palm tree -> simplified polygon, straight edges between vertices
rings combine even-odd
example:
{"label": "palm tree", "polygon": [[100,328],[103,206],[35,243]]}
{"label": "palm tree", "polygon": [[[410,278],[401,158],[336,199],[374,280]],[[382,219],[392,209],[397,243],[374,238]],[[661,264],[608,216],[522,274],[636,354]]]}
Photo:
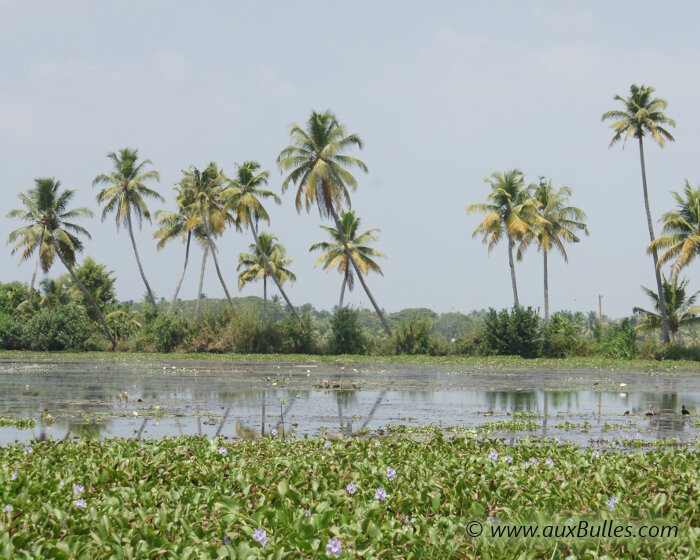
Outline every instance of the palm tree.
{"label": "palm tree", "polygon": [[277,236],[271,233],[259,232],[254,243],[249,246],[251,253],[241,253],[237,270],[241,271],[238,277],[238,285],[240,290],[247,282],[263,279],[264,295],[264,319],[267,323],[267,277],[272,276],[275,280],[277,285],[281,286],[285,281],[296,281],[296,276],[286,267],[294,260],[285,256],[285,248],[277,242]]}
{"label": "palm tree", "polygon": [[[384,253],[368,246],[370,242],[378,240],[376,233],[378,229],[374,228],[358,234],[360,218],[356,216],[354,211],[342,211],[340,218],[341,226],[350,251],[363,274],[367,274],[370,270],[383,274],[380,266],[371,257],[387,257]],[[314,244],[310,247],[309,251],[324,250],[323,254],[317,259],[316,264],[323,262],[323,268],[327,271],[335,268],[343,275],[343,279],[339,301],[338,310],[342,309],[346,286],[351,292],[354,286],[354,275],[339,231],[335,228],[327,226],[320,226],[330,234],[333,242],[322,242]]]}
{"label": "palm tree", "polygon": [[[653,97],[655,89],[650,86],[632,84],[630,90],[630,96],[626,98],[616,94],[614,98],[625,106],[622,110],[612,110],[602,114],[602,120],[612,120],[610,127],[614,132],[610,146],[622,141],[623,149],[629,137],[635,137],[638,141],[642,178],[643,194],[650,240],[653,245],[655,238],[649,203],[643,142],[643,137],[649,134],[658,145],[663,148],[666,140],[674,141],[673,137],[663,126],[670,126],[675,127],[675,121],[664,115],[663,111],[667,106],[667,101],[658,97]],[[652,252],[655,269],[655,274],[665,341],[669,342],[669,324],[664,299],[662,295],[662,284],[658,261],[657,249],[653,247]]]}
{"label": "palm tree", "polygon": [[511,278],[515,306],[520,307],[517,288],[513,251],[516,241],[521,241],[531,230],[531,223],[534,217],[534,208],[535,204],[531,197],[531,188],[525,186],[523,173],[517,169],[513,169],[504,173],[496,172],[483,180],[492,188],[487,203],[472,204],[467,209],[468,213],[480,212],[487,214],[474,231],[472,237],[482,234],[482,243],[487,244],[489,254],[505,234],[508,244],[508,253]]}
{"label": "palm tree", "polygon": [[66,275],[57,279],[45,278],[40,282],[42,296],[40,302],[41,307],[50,309],[59,305],[65,305],[71,302],[71,292],[69,288]]}
{"label": "palm tree", "polygon": [[105,205],[102,214],[103,222],[109,213],[115,212],[117,231],[123,223],[127,226],[139,271],[147,290],[147,294],[151,304],[155,305],[155,298],[145,275],[134,237],[132,223],[132,212],[136,217],[140,228],[144,218],[151,222],[151,216],[145,198],[151,198],[164,202],[163,197],[155,191],[147,187],[145,183],[150,180],[160,181],[159,173],[154,170],[145,171],[144,167],[153,163],[148,159],[138,162],[138,150],[125,148],[116,153],[112,152],[106,156],[114,163],[114,170],[109,174],[98,174],[93,181],[93,187],[100,184],[106,185],[97,196],[98,203]]}
{"label": "palm tree", "polygon": [[232,300],[220,269],[213,240],[213,236],[218,232],[223,232],[226,223],[234,220],[223,203],[222,198],[224,176],[215,162],[211,162],[202,172],[192,165],[190,170],[183,170],[183,178],[179,184],[184,190],[192,191],[186,196],[191,197],[192,203],[187,207],[187,211],[190,216],[187,227],[203,226],[206,235],[209,251],[213,257],[218,277],[230,305]]}
{"label": "palm tree", "polygon": [[658,267],[674,258],[676,259],[672,266],[672,279],[676,277],[681,269],[689,265],[692,260],[700,255],[700,186],[695,188],[687,181],[682,195],[677,192],[671,193],[677,203],[677,209],[663,215],[661,219],[663,223],[662,236],[650,244],[649,250],[666,249],[659,258]]}
{"label": "palm tree", "polygon": [[539,251],[543,252],[544,268],[544,291],[545,321],[549,322],[548,257],[549,252],[552,247],[557,249],[568,264],[568,257],[564,243],[577,243],[581,241],[574,231],[582,231],[588,236],[587,226],[584,222],[586,214],[579,208],[567,205],[572,192],[571,187],[565,186],[555,189],[550,181],[540,178],[540,184],[534,188],[534,212],[538,218],[537,223],[530,228],[523,238],[518,249],[517,255],[518,261],[522,260],[524,252],[529,244],[535,243]]}
{"label": "palm tree", "polygon": [[[687,279],[678,282],[678,278],[674,277],[670,283],[664,275],[663,280],[663,290],[672,338],[674,344],[678,330],[681,326],[699,323],[700,306],[694,305],[700,290],[690,295],[686,295]],[[638,307],[633,308],[633,312],[643,316],[641,321],[637,327],[638,330],[650,330],[659,328],[662,324],[659,312],[660,308],[658,296],[654,291],[642,286],[644,292],[654,304],[654,312]]]}
{"label": "palm tree", "polygon": [[[272,272],[277,269],[275,264],[267,261],[269,253],[261,243],[257,231],[257,226],[260,219],[270,223],[269,216],[260,199],[266,199],[270,198],[279,204],[281,202],[280,197],[271,191],[261,188],[268,183],[269,171],[260,171],[260,163],[253,161],[247,161],[238,166],[235,178],[229,180],[230,186],[224,193],[223,197],[227,202],[227,207],[234,211],[236,223],[240,226],[245,226],[249,227],[254,238],[256,247],[255,253],[262,259],[267,271],[264,276],[264,288],[266,294],[266,276],[271,275],[280,292],[297,320],[304,327],[304,323],[282,286],[283,282],[278,274]],[[239,290],[242,286],[240,274],[239,276]],[[265,300],[265,315],[266,313],[266,298]],[[239,261],[239,271],[241,266]]]}
{"label": "palm tree", "polygon": [[369,289],[358,265],[349,249],[337,212],[345,202],[350,206],[348,186],[354,190],[358,187],[355,177],[347,170],[355,167],[367,173],[367,166],[360,159],[344,154],[347,149],[355,146],[362,149],[362,141],[357,134],[347,134],[345,126],[339,123],[335,115],[329,111],[319,113],[313,110],[304,129],[295,124],[289,130],[291,143],[281,151],[277,159],[278,166],[282,172],[289,172],[282,185],[282,191],[285,192],[291,182],[297,186],[296,201],[297,212],[301,212],[303,199],[308,213],[312,204],[316,203],[321,217],[332,217],[350,262],[381,321],[387,334],[391,337],[392,329]]}
{"label": "palm tree", "polygon": [[[8,217],[17,218],[30,224],[10,232],[7,243],[15,243],[11,254],[22,251],[20,263],[30,258],[34,251],[38,250],[40,263],[43,271],[48,273],[57,256],[96,312],[114,351],[117,342],[108,327],[101,311],[93,297],[77,276],[74,270],[76,252],[82,251],[83,245],[78,236],[83,234],[90,239],[89,231],[71,221],[76,218],[90,217],[94,214],[87,208],[67,209],[75,191],[71,190],[59,191],[61,182],[51,178],[36,179],[36,193],[21,194],[18,196],[27,209],[16,209],[9,212]],[[37,199],[42,201],[41,207],[34,204]]]}

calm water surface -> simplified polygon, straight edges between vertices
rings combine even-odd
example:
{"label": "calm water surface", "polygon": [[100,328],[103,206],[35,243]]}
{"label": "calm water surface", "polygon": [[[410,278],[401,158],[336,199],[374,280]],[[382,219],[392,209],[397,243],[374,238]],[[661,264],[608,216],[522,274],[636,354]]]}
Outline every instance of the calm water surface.
{"label": "calm water surface", "polygon": [[[0,415],[36,418],[35,429],[0,428],[0,444],[42,438],[103,437],[131,437],[154,438],[184,434],[220,435],[229,438],[248,438],[263,435],[348,434],[367,429],[375,431],[397,424],[418,426],[431,425],[471,427],[477,429],[487,422],[520,421],[536,422],[525,430],[496,430],[494,434],[509,437],[529,435],[555,437],[585,445],[599,444],[622,438],[698,440],[700,430],[694,426],[700,415],[700,373],[638,373],[604,370],[570,371],[499,371],[477,367],[354,365],[203,363],[76,362],[64,363],[4,360],[0,362]],[[680,414],[682,404],[692,412],[688,418]]]}

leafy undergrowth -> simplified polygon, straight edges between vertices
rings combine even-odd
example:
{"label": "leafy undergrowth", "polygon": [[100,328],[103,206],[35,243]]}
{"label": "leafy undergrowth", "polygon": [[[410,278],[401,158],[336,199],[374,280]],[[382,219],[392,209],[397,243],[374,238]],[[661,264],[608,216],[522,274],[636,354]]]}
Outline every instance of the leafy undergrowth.
{"label": "leafy undergrowth", "polygon": [[[314,558],[337,557],[392,558],[602,558],[696,558],[700,533],[699,452],[688,448],[658,449],[642,453],[599,452],[551,442],[523,442],[511,447],[502,442],[480,441],[471,436],[449,439],[440,432],[427,430],[421,439],[398,432],[379,439],[272,439],[230,442],[191,437],[144,441],[118,439],[101,442],[48,442],[0,447],[0,555],[9,558]],[[509,539],[486,536],[492,523],[571,523],[573,518],[638,523],[661,520],[678,525],[678,537],[643,540]],[[485,527],[479,539],[467,536],[467,525],[476,519]]]}

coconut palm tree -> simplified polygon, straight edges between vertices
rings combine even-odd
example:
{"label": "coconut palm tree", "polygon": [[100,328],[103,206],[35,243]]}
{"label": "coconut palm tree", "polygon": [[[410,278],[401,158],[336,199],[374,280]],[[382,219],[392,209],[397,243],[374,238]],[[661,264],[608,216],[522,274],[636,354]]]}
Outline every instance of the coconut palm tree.
{"label": "coconut palm tree", "polygon": [[263,279],[264,305],[264,321],[267,322],[267,280],[270,275],[276,279],[276,283],[279,287],[287,281],[296,281],[296,276],[286,267],[294,260],[286,257],[285,248],[277,242],[277,236],[271,233],[259,232],[254,243],[249,246],[250,253],[242,253],[239,258],[237,270],[241,271],[238,277],[238,285],[240,290],[248,282]]}
{"label": "coconut palm tree", "polygon": [[[240,226],[249,227],[254,238],[257,249],[255,253],[260,257],[267,268],[264,278],[265,290],[266,294],[266,281],[268,274],[272,277],[280,292],[292,312],[301,325],[305,325],[282,286],[283,282],[278,274],[272,273],[276,268],[273,262],[267,262],[269,253],[260,242],[257,231],[258,222],[262,219],[270,224],[269,216],[260,199],[273,199],[278,205],[281,201],[280,197],[271,191],[261,188],[269,182],[269,171],[260,171],[260,163],[253,161],[247,161],[237,167],[236,177],[229,179],[230,186],[225,191],[223,197],[227,202],[227,207],[231,209],[235,216],[236,223]],[[239,290],[242,286],[240,274],[239,276]],[[265,300],[265,315],[266,313],[266,298]],[[239,261],[239,270],[241,265]]]}
{"label": "coconut palm tree", "polygon": [[576,207],[567,205],[572,192],[571,187],[565,186],[555,189],[550,181],[540,177],[540,183],[533,190],[534,206],[533,210],[538,219],[521,240],[517,254],[517,260],[522,260],[525,249],[533,242],[543,254],[544,274],[544,293],[545,321],[549,321],[548,256],[550,249],[556,248],[568,264],[568,257],[565,247],[565,243],[578,243],[580,239],[575,232],[582,231],[588,236],[588,229],[584,222],[586,215],[582,210]]}
{"label": "coconut palm tree", "polygon": [[[649,202],[645,163],[643,139],[648,134],[662,149],[667,141],[674,141],[673,137],[664,126],[675,127],[675,121],[667,116],[662,112],[667,108],[667,101],[654,95],[655,89],[650,86],[632,84],[630,88],[630,97],[615,95],[614,99],[622,103],[624,108],[608,111],[602,115],[602,121],[611,120],[610,128],[615,132],[610,143],[610,147],[621,141],[623,148],[630,137],[636,138],[638,142],[642,177],[643,194],[650,240],[653,245],[655,238]],[[669,324],[662,292],[662,282],[659,268],[657,251],[655,247],[651,249],[655,268],[655,274],[665,341],[669,342]]]}
{"label": "coconut palm tree", "polygon": [[337,213],[345,202],[350,206],[349,187],[355,191],[357,184],[356,179],[348,169],[355,167],[367,173],[367,166],[360,159],[343,153],[355,146],[361,149],[363,144],[359,136],[355,134],[348,134],[345,128],[331,111],[320,112],[312,111],[305,128],[295,124],[290,129],[290,144],[280,152],[277,161],[280,171],[289,173],[282,183],[282,192],[286,191],[290,183],[297,185],[296,202],[297,211],[301,213],[302,203],[310,211],[312,204],[316,204],[322,218],[332,217],[349,259],[388,336],[392,335],[391,327],[368,287],[358,265],[349,248]]}
{"label": "coconut palm tree", "polygon": [[[370,229],[362,233],[358,234],[360,219],[352,210],[342,212],[340,218],[341,226],[350,251],[363,274],[367,274],[371,270],[383,275],[380,265],[374,261],[372,257],[387,257],[384,253],[368,246],[368,242],[378,241],[377,228]],[[346,286],[351,292],[354,286],[354,274],[341,239],[339,231],[335,228],[327,226],[320,226],[330,234],[332,242],[322,242],[314,244],[310,247],[310,251],[321,250],[325,251],[317,260],[315,264],[323,263],[323,269],[327,271],[335,268],[344,276],[341,288],[338,310],[342,309]]]}
{"label": "coconut palm tree", "polygon": [[49,309],[61,305],[66,305],[70,303],[72,299],[72,295],[69,288],[68,277],[64,275],[56,279],[50,278],[45,278],[40,282],[41,294],[40,307]]}
{"label": "coconut palm tree", "polygon": [[467,209],[468,213],[480,212],[486,215],[474,231],[472,237],[482,234],[482,243],[487,244],[489,254],[499,241],[505,236],[507,240],[510,272],[515,306],[520,307],[518,295],[513,252],[515,243],[522,240],[531,230],[531,224],[535,216],[534,210],[535,204],[532,198],[531,188],[525,186],[523,173],[516,168],[502,173],[497,171],[483,180],[492,188],[487,203],[472,204]]}
{"label": "coconut palm tree", "polygon": [[[57,256],[95,311],[114,350],[116,346],[116,341],[105,321],[103,314],[92,296],[76,274],[74,268],[76,253],[82,251],[83,245],[78,236],[83,235],[90,238],[89,231],[71,221],[77,218],[90,217],[94,214],[87,208],[69,209],[69,204],[76,191],[70,190],[60,191],[60,182],[52,178],[44,178],[35,180],[37,193],[20,194],[19,197],[26,208],[9,211],[8,217],[22,220],[30,223],[9,233],[8,243],[15,243],[11,254],[21,250],[20,264],[31,257],[34,251],[38,250],[40,265],[45,273],[49,271]],[[42,201],[41,207],[34,204],[37,199]]]}
{"label": "coconut palm tree", "polygon": [[186,208],[190,217],[186,226],[190,228],[200,225],[204,228],[210,252],[213,258],[218,277],[230,305],[232,300],[220,269],[213,238],[218,232],[223,232],[226,223],[235,222],[222,199],[224,176],[215,162],[212,162],[202,171],[192,165],[189,170],[183,170],[183,178],[179,184],[183,189],[190,191],[187,198],[192,200],[191,204]]}
{"label": "coconut palm tree", "polygon": [[671,267],[672,279],[695,258],[700,256],[700,186],[694,187],[687,181],[682,195],[673,191],[672,195],[677,203],[677,209],[663,215],[661,219],[663,225],[661,237],[651,243],[648,250],[653,251],[660,249],[666,249],[659,258],[658,266],[675,259]]}
{"label": "coconut palm tree", "polygon": [[104,204],[102,218],[103,222],[111,212],[115,213],[117,231],[122,224],[127,226],[138,268],[146,288],[148,299],[155,306],[155,298],[145,275],[134,237],[132,221],[132,212],[136,217],[140,228],[144,218],[150,222],[151,216],[145,199],[150,198],[165,202],[160,194],[146,186],[146,182],[152,180],[160,181],[159,171],[143,169],[152,163],[149,159],[138,162],[138,150],[125,148],[116,153],[112,152],[106,156],[114,163],[114,169],[110,174],[98,174],[93,181],[93,187],[101,184],[106,186],[97,194],[97,200],[100,205]]}
{"label": "coconut palm tree", "polygon": [[[672,338],[675,344],[678,330],[682,326],[700,323],[700,306],[694,304],[700,291],[686,296],[687,278],[679,283],[676,276],[670,283],[664,275],[663,280],[663,290]],[[656,329],[662,326],[658,295],[647,287],[641,286],[644,292],[654,304],[655,312],[638,307],[633,308],[634,313],[642,315],[642,319],[636,328],[640,330],[649,330]]]}

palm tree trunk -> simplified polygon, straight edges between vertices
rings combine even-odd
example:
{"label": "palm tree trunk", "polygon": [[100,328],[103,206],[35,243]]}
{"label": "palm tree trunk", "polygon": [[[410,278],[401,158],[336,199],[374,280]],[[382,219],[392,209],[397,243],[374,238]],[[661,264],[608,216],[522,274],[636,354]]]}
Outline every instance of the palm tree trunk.
{"label": "palm tree trunk", "polygon": [[262,249],[260,245],[254,220],[250,220],[250,225],[251,231],[253,234],[255,243],[259,253],[262,257],[266,268],[286,302],[295,317],[303,327],[305,326],[304,322],[291,302],[291,301],[287,295],[273,270],[265,253]]}
{"label": "palm tree trunk", "polygon": [[147,290],[148,297],[152,305],[156,305],[156,303],[152,291],[148,282],[146,278],[136,245],[135,240],[133,233],[132,222],[130,212],[127,212],[127,221],[129,234],[139,270]]}
{"label": "palm tree trunk", "polygon": [[108,338],[112,345],[112,351],[114,351],[117,344],[116,340],[111,332],[99,307],[95,301],[91,293],[86,288],[75,273],[73,269],[65,259],[58,249],[56,253],[63,264],[70,274],[73,280],[94,308],[103,327]]}
{"label": "palm tree trunk", "polygon": [[200,213],[206,232],[208,243],[215,263],[215,267],[221,284],[223,288],[228,301],[232,306],[232,299],[226,285],[220,269],[215,249],[212,242],[210,230],[209,226],[208,221],[204,212],[204,208],[200,205]]}
{"label": "palm tree trunk", "polygon": [[388,322],[369,289],[357,264],[349,249],[346,237],[343,229],[333,204],[329,205],[330,211],[335,223],[345,249],[346,254],[353,266],[362,285],[382,323],[387,334],[391,337],[393,333],[391,328]]}
{"label": "palm tree trunk", "polygon": [[198,291],[194,314],[194,321],[198,320],[200,308],[201,298],[203,287],[204,277],[207,257],[209,252],[209,244],[205,248],[202,260]]}
{"label": "palm tree trunk", "polygon": [[31,306],[32,304],[32,298],[34,290],[34,286],[38,270],[39,262],[39,258],[37,255],[37,258],[33,272],[29,289],[29,300]]}
{"label": "palm tree trunk", "polygon": [[514,242],[511,236],[508,234],[508,247],[509,263],[511,276],[512,286],[514,298],[514,304],[515,308],[520,307],[517,289],[514,261],[513,258],[513,252]]}
{"label": "palm tree trunk", "polygon": [[543,250],[544,260],[544,295],[545,317],[545,322],[549,322],[550,315],[549,310],[548,285],[548,253],[546,249]]}
{"label": "palm tree trunk", "polygon": [[263,277],[264,293],[264,324],[267,325],[267,277],[266,273]]}
{"label": "palm tree trunk", "polygon": [[191,238],[191,230],[188,233],[186,244],[186,250],[184,263],[182,271],[174,293],[169,306],[168,313],[172,312],[175,303],[184,278],[188,263],[189,254]]}
{"label": "palm tree trunk", "polygon": [[348,275],[347,267],[344,275],[343,280],[338,308],[338,312],[339,311],[343,308],[344,295],[346,287]]}
{"label": "palm tree trunk", "polygon": [[[659,299],[659,305],[663,328],[663,334],[665,343],[670,342],[669,329],[669,324],[662,284],[660,272],[658,264],[658,254],[655,248],[652,251],[657,288]],[[649,205],[644,153],[642,136],[638,138],[639,143],[641,170],[642,174],[644,200],[650,239],[652,243],[655,241],[652,218]]]}

